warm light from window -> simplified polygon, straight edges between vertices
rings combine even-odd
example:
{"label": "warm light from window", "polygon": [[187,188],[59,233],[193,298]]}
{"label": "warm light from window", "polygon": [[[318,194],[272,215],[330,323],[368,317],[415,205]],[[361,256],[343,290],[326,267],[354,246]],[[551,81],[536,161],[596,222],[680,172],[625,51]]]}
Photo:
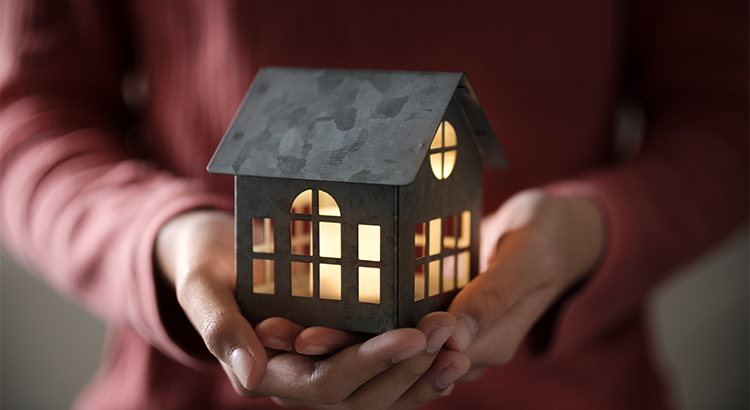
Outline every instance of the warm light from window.
{"label": "warm light from window", "polygon": [[312,256],[312,221],[297,220],[293,220],[290,222],[291,226],[291,253],[295,255],[299,255]]}
{"label": "warm light from window", "polygon": [[312,263],[304,262],[291,262],[292,274],[292,295],[302,297],[312,297],[313,293],[312,268]]}
{"label": "warm light from window", "polygon": [[380,260],[380,226],[376,225],[368,225],[360,224],[358,227],[358,238],[359,260],[379,262]]}
{"label": "warm light from window", "polygon": [[443,282],[442,291],[445,292],[451,291],[455,289],[455,256],[450,256],[443,259]]}
{"label": "warm light from window", "polygon": [[327,264],[321,263],[319,268],[320,288],[320,299],[341,300],[341,265]]}
{"label": "warm light from window", "polygon": [[380,268],[363,267],[359,267],[358,271],[359,275],[358,290],[359,288],[359,302],[379,304],[380,300]]}
{"label": "warm light from window", "polygon": [[439,254],[441,251],[441,236],[442,238],[441,227],[441,218],[430,220],[429,227],[429,252],[430,256]]}
{"label": "warm light from window", "polygon": [[425,265],[423,264],[415,267],[414,288],[414,301],[418,301],[424,299],[425,295]]}
{"label": "warm light from window", "polygon": [[457,151],[455,148],[457,145],[457,138],[455,130],[451,123],[447,121],[442,121],[430,146],[430,163],[433,173],[437,179],[444,179],[450,176],[454,168],[456,161]]}
{"label": "warm light from window", "polygon": [[457,287],[462,288],[469,283],[470,275],[470,251],[465,251],[458,254],[457,265]]}
{"label": "warm light from window", "polygon": [[466,248],[470,246],[471,238],[471,215],[469,211],[465,211],[461,213],[460,222],[460,232],[458,240],[458,248]]}
{"label": "warm light from window", "polygon": [[275,289],[274,286],[274,261],[266,259],[253,259],[253,292],[261,294],[273,294]]}
{"label": "warm light from window", "polygon": [[426,223],[420,223],[415,225],[415,259],[423,258],[426,253]]}
{"label": "warm light from window", "polygon": [[336,202],[331,195],[321,190],[319,193],[319,214],[323,216],[341,216],[339,208]]}
{"label": "warm light from window", "polygon": [[272,218],[252,218],[253,252],[262,253],[274,253],[273,221]]}
{"label": "warm light from window", "polygon": [[291,212],[299,214],[311,214],[312,210],[312,190],[309,189],[299,194],[295,199],[292,205]]}
{"label": "warm light from window", "polygon": [[340,223],[330,222],[319,222],[319,229],[320,240],[319,244],[320,248],[319,251],[321,257],[341,258],[341,232]]}
{"label": "warm light from window", "polygon": [[440,293],[440,287],[439,283],[440,279],[440,260],[436,260],[429,263],[429,281],[428,285],[429,287],[428,292],[428,296],[432,296],[436,295]]}

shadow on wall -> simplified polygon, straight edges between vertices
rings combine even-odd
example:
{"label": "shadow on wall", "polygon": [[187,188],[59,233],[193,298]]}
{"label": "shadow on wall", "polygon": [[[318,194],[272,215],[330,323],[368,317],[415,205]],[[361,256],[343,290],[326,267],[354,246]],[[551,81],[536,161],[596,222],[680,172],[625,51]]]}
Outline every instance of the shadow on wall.
{"label": "shadow on wall", "polygon": [[[712,409],[721,410],[748,409],[748,390],[750,385],[748,363],[748,331],[750,320],[748,301],[748,233],[747,228],[706,257],[693,264],[663,287],[651,301],[657,349],[670,376],[678,407],[685,410]],[[7,409],[34,410],[68,409],[77,394],[93,375],[98,365],[104,339],[104,326],[80,308],[63,299],[2,254],[0,258],[0,357],[0,407]]]}

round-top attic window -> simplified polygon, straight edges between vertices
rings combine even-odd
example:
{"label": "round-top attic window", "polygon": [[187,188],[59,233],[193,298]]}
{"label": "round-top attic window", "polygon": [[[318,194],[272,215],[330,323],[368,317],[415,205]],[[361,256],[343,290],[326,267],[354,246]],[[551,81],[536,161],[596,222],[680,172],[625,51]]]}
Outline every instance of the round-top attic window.
{"label": "round-top attic window", "polygon": [[455,129],[449,121],[442,121],[430,146],[430,162],[432,171],[437,179],[443,179],[448,178],[452,172],[456,161],[457,149],[457,139]]}

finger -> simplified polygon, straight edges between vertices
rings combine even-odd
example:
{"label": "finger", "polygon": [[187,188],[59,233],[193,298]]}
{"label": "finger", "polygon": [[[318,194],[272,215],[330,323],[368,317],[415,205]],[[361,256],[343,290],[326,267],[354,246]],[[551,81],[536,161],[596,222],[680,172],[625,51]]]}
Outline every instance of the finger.
{"label": "finger", "polygon": [[332,354],[355,344],[362,343],[373,336],[361,333],[349,332],[322,327],[311,327],[304,330],[300,333],[295,341],[295,348],[298,353],[308,355],[313,355]]}
{"label": "finger", "polygon": [[435,359],[428,371],[401,396],[392,407],[394,409],[411,409],[423,406],[433,400],[445,396],[451,392],[453,384],[464,376],[470,369],[471,363],[468,357],[461,353],[453,351],[441,351]]}
{"label": "finger", "polygon": [[304,327],[288,320],[284,318],[277,317],[273,317],[260,322],[255,328],[255,332],[257,336],[262,343],[267,348],[283,351],[294,352],[294,343],[297,338],[305,329]]}
{"label": "finger", "polygon": [[[532,291],[504,312],[502,316],[489,319],[485,316],[481,319],[494,321],[482,326],[473,322],[472,318],[467,315],[460,316],[457,320],[458,324],[452,340],[446,345],[450,348],[460,347],[461,351],[467,354],[476,366],[493,366],[504,365],[511,360],[522,340],[537,320],[549,307],[555,296],[556,292],[552,287],[546,287]],[[462,347],[459,343],[465,343]]]}
{"label": "finger", "polygon": [[497,254],[486,272],[473,279],[465,288],[460,291],[450,305],[448,311],[456,316],[458,320],[457,328],[454,336],[448,344],[448,348],[466,352],[477,336],[496,324],[513,306],[530,293],[544,286],[544,282],[539,281],[535,272],[540,269],[555,269],[554,265],[549,267],[544,261],[549,257],[539,254],[531,254],[529,249],[537,249],[527,244],[536,240],[526,233],[512,233],[503,238]]}
{"label": "finger", "polygon": [[[422,319],[417,325],[417,329],[423,332],[427,340],[425,350],[411,358],[402,362],[379,374],[370,380],[356,391],[347,402],[352,408],[390,408],[414,383],[418,381],[431,366],[442,346],[451,335],[455,327],[455,318],[445,312],[433,312]],[[437,396],[426,398],[424,396],[419,399],[431,400]],[[432,379],[433,393],[437,390]],[[455,353],[459,356],[463,354]]]}
{"label": "finger", "polygon": [[326,404],[336,404],[344,400],[362,385],[392,366],[424,351],[426,344],[424,333],[416,329],[396,329],[375,337],[363,343],[349,347],[323,360],[318,357],[284,353],[269,359],[266,377],[256,391],[283,399]]}
{"label": "finger", "polygon": [[487,367],[472,367],[463,377],[458,380],[463,383],[467,383],[472,382],[476,380],[486,371]]}
{"label": "finger", "polygon": [[209,350],[218,360],[230,368],[244,388],[253,389],[259,385],[264,377],[267,359],[264,348],[251,326],[241,314],[234,297],[233,288],[219,275],[201,274],[205,270],[211,270],[206,266],[194,266],[190,272],[181,275],[177,285],[177,298],[185,313],[201,336]]}

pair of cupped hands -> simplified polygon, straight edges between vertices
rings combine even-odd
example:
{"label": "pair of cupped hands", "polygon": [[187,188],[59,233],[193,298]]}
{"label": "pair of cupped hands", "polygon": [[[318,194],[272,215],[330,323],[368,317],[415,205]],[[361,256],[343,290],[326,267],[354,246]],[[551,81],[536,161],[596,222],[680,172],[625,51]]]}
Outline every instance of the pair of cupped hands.
{"label": "pair of cupped hands", "polygon": [[320,327],[303,327],[282,318],[270,318],[253,327],[241,314],[234,297],[234,223],[232,214],[213,210],[195,210],[178,215],[163,226],[158,236],[155,251],[161,272],[174,287],[178,302],[212,354],[217,358],[238,393],[247,397],[270,397],[281,405],[329,409],[365,408],[372,409],[413,409],[450,393],[456,381],[474,381],[487,367],[503,365],[511,359],[522,340],[540,316],[575,283],[581,281],[594,267],[602,252],[605,234],[603,215],[597,204],[588,198],[554,196],[540,188],[516,194],[482,222],[481,247],[482,273],[460,291],[446,312],[433,312],[422,318],[415,328],[401,328],[370,338],[358,334]]}

